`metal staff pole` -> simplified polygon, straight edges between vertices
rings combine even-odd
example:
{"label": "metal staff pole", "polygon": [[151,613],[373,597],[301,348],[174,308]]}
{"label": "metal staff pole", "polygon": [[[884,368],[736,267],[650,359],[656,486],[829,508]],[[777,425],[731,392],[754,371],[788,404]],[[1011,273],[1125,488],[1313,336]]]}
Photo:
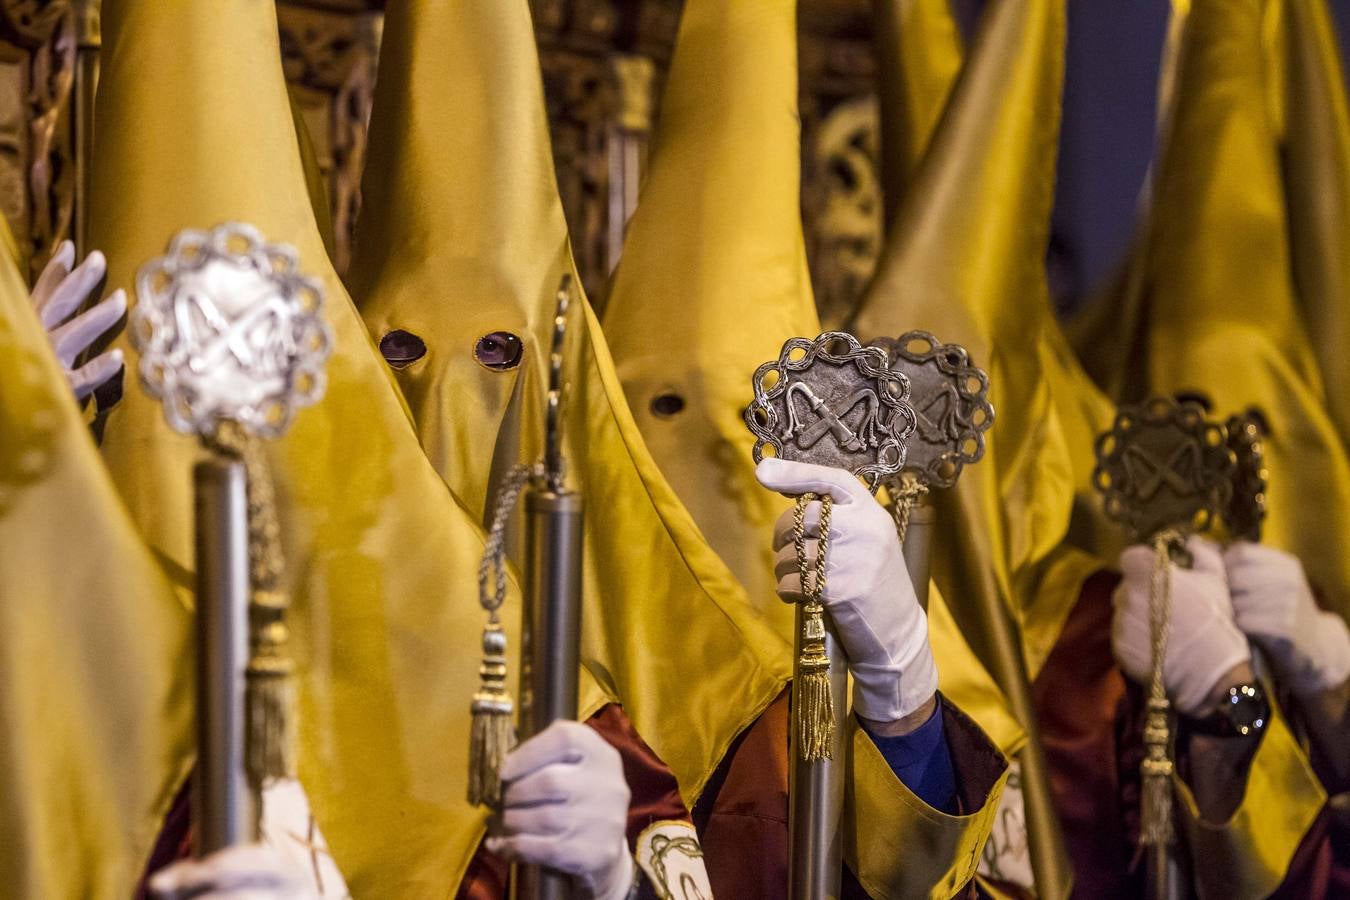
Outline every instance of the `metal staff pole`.
{"label": "metal staff pole", "polygon": [[[148,395],[160,401],[171,429],[198,437],[211,454],[194,468],[197,664],[196,688],[198,759],[193,795],[195,851],[200,855],[257,838],[264,785],[271,779],[293,776],[293,721],[285,593],[279,588],[283,564],[273,493],[256,441],[281,436],[298,408],[317,402],[323,388],[322,369],[331,349],[332,335],[323,317],[321,283],[298,273],[295,249],[267,241],[257,229],[244,223],[224,223],[207,232],[188,228],[173,237],[165,254],[144,263],[136,280],[137,301],[127,329],[141,358],[140,381]],[[177,327],[193,316],[215,323],[209,330]],[[268,299],[267,317],[260,319],[255,298]]]}
{"label": "metal staff pole", "polygon": [[[529,739],[557,719],[576,719],[578,712],[578,685],[583,549],[583,499],[578,493],[545,489],[530,492],[526,498],[527,619],[523,630],[527,671],[523,684],[527,693],[522,702],[521,739]],[[567,876],[532,865],[518,866],[518,896],[527,900],[565,900],[570,894]]]}
{"label": "metal staff pole", "polygon": [[[565,488],[562,446],[563,350],[571,283],[571,276],[564,276],[558,290],[551,354],[543,473],[535,478],[525,498],[526,514],[525,554],[526,610],[522,629],[526,670],[522,679],[520,737],[527,740],[558,719],[577,719],[584,547],[584,497]],[[565,875],[536,866],[524,865],[517,867],[517,896],[526,900],[564,900],[571,895],[569,881]]]}
{"label": "metal staff pole", "polygon": [[197,588],[196,642],[197,650],[196,694],[198,755],[193,791],[194,853],[200,858],[223,848],[257,840],[255,802],[245,771],[244,672],[248,660],[249,550],[245,467],[241,461],[213,457],[194,467]]}
{"label": "metal staff pole", "polygon": [[934,506],[921,496],[910,508],[908,522],[902,545],[903,557],[919,603],[926,613],[928,607],[932,546],[931,539],[935,513]]}
{"label": "metal staff pole", "polygon": [[[830,758],[807,761],[801,753],[794,750],[789,787],[789,900],[825,900],[839,897],[843,862],[843,820],[846,754],[843,727],[834,727]],[[825,619],[825,653],[829,660],[829,689],[834,709],[840,713],[847,709],[847,660],[827,612]],[[798,604],[794,658],[801,661],[803,608]],[[802,677],[795,671],[793,683],[793,706],[800,709]],[[791,747],[800,748],[799,716],[792,715]]]}
{"label": "metal staff pole", "polygon": [[[1173,813],[1173,713],[1165,691],[1162,668],[1172,603],[1168,565],[1188,568],[1192,563],[1184,543],[1186,536],[1205,530],[1223,514],[1232,522],[1231,502],[1236,460],[1226,425],[1208,420],[1206,402],[1180,394],[1176,398],[1154,397],[1136,405],[1119,407],[1111,428],[1097,437],[1095,449],[1097,461],[1092,480],[1102,495],[1106,513],[1124,527],[1132,540],[1150,543],[1158,557],[1149,599],[1149,616],[1152,646],[1152,666],[1147,715],[1143,731],[1146,755],[1141,764],[1142,793],[1140,839],[1146,854],[1147,895],[1152,900],[1171,900],[1190,895],[1184,874],[1188,860],[1177,851]],[[1154,485],[1150,472],[1165,473],[1170,480],[1162,491]],[[1183,457],[1192,461],[1179,473],[1172,462]]]}
{"label": "metal staff pole", "polygon": [[1147,900],[1181,900],[1188,895],[1183,886],[1184,881],[1181,866],[1172,847],[1160,844],[1147,847],[1146,866],[1146,892]]}
{"label": "metal staff pole", "polygon": [[[899,471],[905,456],[905,444],[917,425],[906,379],[889,371],[885,350],[862,346],[852,334],[826,331],[813,340],[797,336],[784,343],[778,359],[759,365],[751,379],[754,398],[745,411],[745,422],[756,439],[752,457],[759,464],[769,449],[778,458],[832,467],[866,479],[874,493],[882,479]],[[842,878],[845,777],[848,749],[843,721],[848,711],[848,661],[821,601],[825,586],[830,500],[809,493],[798,497],[794,537],[803,595],[796,614],[791,736],[792,756],[789,789],[789,900],[825,900],[839,896]],[[814,574],[808,570],[804,521],[805,503],[820,500],[821,514]],[[864,410],[860,418],[851,414],[856,407]]]}

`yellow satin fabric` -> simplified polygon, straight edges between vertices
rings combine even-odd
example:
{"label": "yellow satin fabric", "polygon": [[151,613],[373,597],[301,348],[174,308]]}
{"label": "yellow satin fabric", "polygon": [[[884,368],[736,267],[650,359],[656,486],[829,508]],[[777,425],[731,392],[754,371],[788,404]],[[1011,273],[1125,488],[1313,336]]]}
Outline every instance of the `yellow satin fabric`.
{"label": "yellow satin fabric", "polygon": [[24,284],[26,280],[23,275],[27,270],[27,261],[20,249],[16,238],[7,221],[0,219],[0,248],[3,248],[4,255],[8,257],[12,262],[16,272],[20,274],[20,285]]}
{"label": "yellow satin fabric", "polygon": [[976,722],[993,743],[1006,755],[1012,756],[1022,749],[1027,739],[1026,732],[1009,710],[1007,701],[997,684],[966,641],[937,585],[931,583],[927,610],[930,646],[938,665],[939,689],[945,698]]}
{"label": "yellow satin fabric", "polygon": [[304,120],[299,106],[292,97],[290,104],[294,128],[296,132],[306,190],[318,229],[325,249],[331,260],[335,249],[335,240],[331,212],[324,175],[320,167],[312,137]]}
{"label": "yellow satin fabric", "polygon": [[[392,329],[406,329],[426,340],[428,355],[395,375],[412,411],[423,448],[449,486],[481,517],[494,484],[514,463],[538,461],[542,452],[548,353],[559,278],[574,269],[553,167],[539,66],[526,0],[405,0],[389,3],[365,181],[361,231],[350,281],[371,334],[377,339]],[[640,733],[676,774],[685,798],[692,803],[734,737],[780,692],[790,676],[791,648],[754,613],[734,577],[707,544],[648,453],[626,403],[598,322],[576,291],[564,363],[568,381],[564,428],[569,485],[586,495],[586,561],[583,654],[587,665],[621,702]],[[505,372],[484,368],[472,356],[479,336],[502,330],[514,333],[525,344],[521,366]]]}
{"label": "yellow satin fabric", "polygon": [[0,717],[5,735],[0,751],[0,882],[10,897],[123,899],[132,895],[167,808],[192,761],[192,680],[182,664],[192,647],[189,619],[156,561],[138,535],[107,474],[31,305],[24,279],[8,255],[0,256],[0,569]]}
{"label": "yellow satin fabric", "polygon": [[1300,306],[1320,368],[1332,419],[1337,425],[1342,441],[1350,443],[1350,367],[1345,350],[1350,344],[1350,113],[1335,27],[1324,0],[1303,0],[1285,5],[1286,37],[1280,48],[1286,52],[1285,174],[1294,277]]}
{"label": "yellow satin fabric", "polygon": [[[849,866],[871,898],[924,898],[947,900],[974,878],[982,849],[993,826],[999,802],[1009,771],[1006,766],[989,790],[980,809],[964,815],[951,815],[939,812],[917,797],[898,779],[871,738],[862,729],[851,715],[847,723],[850,746],[846,779],[845,856]],[[987,741],[987,736],[971,735]]]}
{"label": "yellow satin fabric", "polygon": [[1279,711],[1273,711],[1261,744],[1252,761],[1246,791],[1240,805],[1227,822],[1213,824],[1202,819],[1193,795],[1180,777],[1174,778],[1179,820],[1188,852],[1195,863],[1193,870],[1196,893],[1201,900],[1255,900],[1269,896],[1283,881],[1295,852],[1324,805],[1327,796]]}
{"label": "yellow satin fabric", "polygon": [[[751,393],[750,378],[758,364],[776,357],[785,338],[819,331],[804,262],[799,210],[799,124],[797,116],[795,4],[781,1],[731,4],[692,0],[685,8],[646,180],[605,311],[604,324],[626,392],[651,450],[711,542],[784,637],[792,635],[792,608],[776,598],[770,535],[784,502],[754,481],[750,436],[741,415]],[[964,817],[942,817],[907,791],[865,735],[855,740],[852,823],[861,823],[853,867],[878,896],[907,895],[969,880],[963,866],[988,836],[997,790],[986,813]],[[943,687],[952,701],[997,733],[1003,746],[1017,745],[1025,736],[1005,709],[1003,698],[968,648],[935,590],[930,633]],[[653,398],[674,393],[686,401],[683,411],[665,418],[652,410]]]}
{"label": "yellow satin fabric", "polygon": [[[988,437],[985,459],[965,471],[957,487],[935,497],[939,511],[933,571],[966,638],[991,671],[1031,738],[1022,759],[1029,828],[1041,897],[1065,896],[1071,880],[1036,739],[1029,683],[1077,597],[1081,582],[1096,566],[1091,558],[1066,546],[1069,541],[1090,551],[1109,552],[1112,544],[1090,491],[1091,439],[1110,422],[1111,407],[1078,368],[1051,315],[1044,265],[1053,189],[1065,36],[1064,3],[1020,3],[1004,1],[989,6],[924,157],[909,179],[873,283],[852,325],[861,338],[922,328],[968,348],[974,361],[989,371],[996,422]],[[902,168],[913,153],[902,146],[893,168]],[[883,120],[905,110],[882,107]],[[883,80],[908,77],[886,70]]]}
{"label": "yellow satin fabric", "polygon": [[[1046,618],[1025,616],[1031,594],[1014,591],[1012,581],[1024,578],[1065,539],[1075,501],[1089,520],[1096,514],[1089,486],[1092,438],[1110,421],[1110,406],[1077,366],[1051,316],[1043,266],[1052,191],[1063,51],[1063,9],[1055,4],[998,3],[990,9],[929,150],[910,185],[872,285],[852,326],[864,338],[919,327],[966,346],[976,363],[988,369],[997,416],[984,461],[966,471],[952,497],[939,498],[941,529],[955,539],[938,542],[939,555],[969,540],[984,545],[971,556],[993,561],[986,586],[1019,618],[1031,641],[1054,635],[1067,609],[1045,610]],[[973,593],[946,585],[958,618],[968,630],[978,629],[981,616],[965,613]],[[939,582],[961,570],[943,562],[935,568]],[[1088,533],[1104,536],[1107,529],[1097,526]],[[883,117],[903,112],[884,108]]]}
{"label": "yellow satin fabric", "polygon": [[[793,634],[794,609],[777,598],[771,533],[785,502],[755,482],[751,435],[742,414],[752,396],[751,377],[759,364],[777,358],[787,338],[816,336],[820,330],[807,268],[800,216],[800,124],[797,109],[796,3],[792,0],[690,0],[685,5],[646,176],[605,308],[603,324],[623,387],[651,453],[709,541],[745,587],[751,602],[786,640]],[[663,416],[652,409],[653,399],[670,393],[685,401],[681,412]]]}
{"label": "yellow satin fabric", "polygon": [[1272,34],[1288,11],[1282,2],[1194,0],[1182,37],[1174,109],[1157,173],[1154,208],[1144,248],[1135,258],[1137,298],[1130,303],[1141,319],[1133,349],[1153,394],[1196,388],[1212,397],[1221,415],[1258,405],[1271,423],[1271,433],[1265,442],[1270,481],[1265,541],[1298,555],[1334,610],[1350,614],[1350,558],[1334,537],[1350,529],[1350,461],[1330,413],[1322,374],[1298,307],[1286,193],[1281,176],[1281,109],[1274,108],[1268,74]]}
{"label": "yellow satin fabric", "polygon": [[[363,897],[443,897],[453,893],[481,835],[485,813],[465,803],[469,699],[477,678],[483,615],[477,603],[476,569],[483,550],[482,534],[425,459],[396,389],[328,260],[310,206],[280,62],[274,6],[259,0],[181,0],[172,4],[111,0],[103,6],[104,41],[92,199],[93,240],[109,257],[110,285],[131,288],[135,271],[179,230],[241,219],[298,248],[303,269],[321,278],[327,292],[325,312],[337,339],[323,402],[300,413],[291,429],[267,453],[279,500],[300,686],[300,773],[324,833],[355,895]],[[170,432],[157,405],[132,384],[109,422],[104,455],[146,540],[187,582],[192,565],[190,467],[199,452],[193,440]],[[521,606],[513,583],[503,618],[513,633]],[[138,358],[123,341],[131,374]]]}
{"label": "yellow satin fabric", "polygon": [[878,80],[878,101],[884,112],[879,121],[883,151],[881,162],[886,229],[894,227],[906,191],[930,145],[964,61],[965,50],[960,29],[951,9],[952,0],[875,0],[873,7],[873,38],[880,71],[887,74]]}

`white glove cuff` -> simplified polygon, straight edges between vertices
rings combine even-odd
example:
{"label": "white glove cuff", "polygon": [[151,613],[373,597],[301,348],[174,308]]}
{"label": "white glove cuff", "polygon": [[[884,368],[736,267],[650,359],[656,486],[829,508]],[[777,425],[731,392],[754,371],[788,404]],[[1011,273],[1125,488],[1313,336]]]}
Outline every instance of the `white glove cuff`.
{"label": "white glove cuff", "polygon": [[587,894],[595,900],[623,900],[633,895],[637,874],[636,866],[625,842],[619,862],[607,873],[603,883],[595,887]]}
{"label": "white glove cuff", "polygon": [[910,659],[899,664],[883,665],[860,663],[852,665],[854,713],[864,719],[881,722],[896,721],[917,711],[934,695],[938,687],[937,670],[928,640],[926,627],[914,630],[915,639],[911,644]]}
{"label": "white glove cuff", "polygon": [[1215,689],[1232,669],[1251,660],[1250,649],[1245,640],[1238,642],[1209,642],[1199,640],[1186,647],[1177,647],[1175,656],[1169,651],[1168,662],[1181,664],[1188,671],[1173,673],[1168,666],[1164,674],[1177,711],[1187,715],[1203,715],[1210,712],[1210,699]]}
{"label": "white glove cuff", "polygon": [[1295,693],[1303,695],[1314,694],[1340,686],[1350,677],[1350,629],[1339,615],[1322,610],[1319,614],[1317,628],[1311,633],[1316,635],[1316,645],[1308,648],[1306,664],[1293,678],[1290,687]]}

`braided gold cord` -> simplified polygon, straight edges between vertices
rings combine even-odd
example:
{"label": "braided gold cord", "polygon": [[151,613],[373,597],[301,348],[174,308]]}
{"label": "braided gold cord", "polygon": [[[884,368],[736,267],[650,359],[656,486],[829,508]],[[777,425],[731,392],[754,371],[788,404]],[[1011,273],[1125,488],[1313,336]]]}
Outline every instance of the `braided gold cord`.
{"label": "braided gold cord", "polygon": [[[794,514],[794,545],[803,595],[801,649],[797,662],[795,708],[799,749],[803,759],[812,761],[832,758],[835,725],[833,703],[830,687],[830,662],[825,650],[824,606],[821,601],[826,584],[826,569],[832,509],[832,497],[807,493],[797,498]],[[808,504],[818,499],[820,503],[820,522],[814,570],[806,552],[805,515]]]}
{"label": "braided gold cord", "polygon": [[[490,528],[478,574],[480,604],[489,614],[489,620],[495,622],[506,593],[506,572],[504,561],[506,526],[520,494],[531,477],[542,477],[544,473],[542,467],[520,464],[509,471],[499,489]],[[495,582],[489,591],[489,581],[493,579],[495,569]]]}
{"label": "braided gold cord", "polygon": [[510,470],[498,490],[488,535],[478,573],[480,606],[488,613],[482,640],[483,656],[479,671],[480,684],[471,701],[471,714],[468,800],[470,804],[497,807],[501,798],[500,769],[507,753],[515,744],[516,736],[513,724],[514,704],[506,685],[508,673],[506,634],[500,623],[499,613],[506,596],[505,540],[507,526],[520,494],[531,477],[544,477],[544,467],[521,464]]}
{"label": "braided gold cord", "polygon": [[246,433],[238,423],[226,420],[220,424],[209,443],[212,449],[244,463],[247,485],[250,573],[250,582],[253,590],[274,591],[279,584],[284,566],[280,544],[280,529],[276,511],[274,487],[270,478],[260,442]]}
{"label": "braided gold cord", "polygon": [[911,472],[903,472],[892,488],[893,505],[892,509],[899,541],[903,544],[905,539],[912,510],[928,492],[928,487]]}
{"label": "braided gold cord", "polygon": [[295,664],[289,652],[290,634],[286,619],[290,601],[281,586],[284,562],[274,488],[260,441],[235,421],[222,421],[207,443],[211,449],[244,463],[246,482],[250,583],[249,634],[250,654],[245,670],[245,770],[251,787],[258,799],[269,780],[294,777],[296,752],[293,673]]}
{"label": "braided gold cord", "polygon": [[1172,819],[1172,778],[1174,767],[1171,755],[1170,703],[1166,695],[1163,668],[1171,621],[1171,547],[1181,542],[1183,535],[1177,529],[1167,529],[1155,535],[1152,542],[1156,560],[1151,574],[1149,612],[1152,660],[1147,711],[1143,734],[1146,752],[1141,768],[1143,786],[1141,834],[1141,843],[1147,846],[1166,846],[1174,841],[1174,827]]}
{"label": "braided gold cord", "polygon": [[1168,530],[1159,533],[1153,540],[1155,555],[1154,567],[1152,571],[1150,597],[1150,623],[1152,662],[1150,692],[1153,697],[1165,696],[1163,661],[1170,632],[1171,604],[1170,547],[1181,538],[1178,531]]}
{"label": "braided gold cord", "polygon": [[[813,493],[807,493],[797,498],[794,513],[794,545],[805,602],[819,604],[826,585],[826,565],[832,509],[832,498],[828,495],[819,496]],[[813,572],[806,553],[805,514],[809,503],[819,499],[821,510],[817,550]]]}

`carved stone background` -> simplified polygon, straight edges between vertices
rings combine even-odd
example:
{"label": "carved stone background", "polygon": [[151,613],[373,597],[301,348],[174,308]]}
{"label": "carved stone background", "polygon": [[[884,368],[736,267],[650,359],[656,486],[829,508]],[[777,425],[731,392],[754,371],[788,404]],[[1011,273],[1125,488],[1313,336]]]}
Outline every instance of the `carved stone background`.
{"label": "carved stone background", "polygon": [[71,233],[73,223],[75,171],[72,97],[76,79],[78,41],[76,9],[69,2],[11,1],[0,3],[0,204],[22,253],[40,267],[56,243]]}
{"label": "carved stone background", "polygon": [[[540,50],[560,188],[585,288],[597,305],[602,304],[605,281],[617,258],[623,222],[632,211],[650,123],[677,30],[682,0],[531,0]],[[83,225],[83,172],[89,160],[88,128],[98,48],[97,0],[0,0],[0,205],[35,276],[59,240],[78,235]],[[803,0],[800,10],[803,143],[803,213],[816,288],[826,318],[833,319],[852,304],[871,272],[880,244],[881,205],[876,167],[877,140],[867,0]],[[306,126],[326,181],[335,234],[334,261],[341,271],[350,259],[351,238],[360,207],[359,186],[380,37],[382,0],[277,0],[283,61],[296,111]]]}

